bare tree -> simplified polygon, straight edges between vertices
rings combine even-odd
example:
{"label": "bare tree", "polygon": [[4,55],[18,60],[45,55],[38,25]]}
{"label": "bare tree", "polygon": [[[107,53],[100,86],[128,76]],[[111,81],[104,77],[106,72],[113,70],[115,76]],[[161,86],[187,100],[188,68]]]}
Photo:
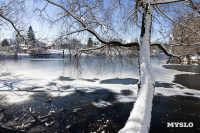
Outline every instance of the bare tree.
{"label": "bare tree", "polygon": [[6,1],[0,1],[0,26],[5,26],[5,25],[9,27],[11,25],[17,33],[16,36],[20,36],[25,42],[26,44],[26,41],[22,34],[20,33],[24,30],[21,28],[21,24],[23,24],[23,19],[25,12],[25,0],[10,0]]}
{"label": "bare tree", "polygon": [[[178,22],[177,23],[173,23],[173,28],[170,34],[171,38],[171,41],[181,42],[182,43],[195,44],[200,42],[199,31],[200,31],[200,16],[197,16],[193,14],[185,14],[181,16],[179,16],[181,17],[174,21]],[[200,50],[200,46],[198,45],[187,45],[185,46],[178,46],[172,47],[172,49],[173,53],[178,54],[183,54],[189,52],[193,53],[194,54],[198,54],[196,53]],[[194,30],[192,31],[190,29],[186,28],[186,26]],[[178,23],[180,23],[184,25],[179,25]],[[194,33],[193,31],[197,32],[198,34]]]}
{"label": "bare tree", "polygon": [[[46,0],[46,4],[44,8],[38,9],[41,13],[45,11],[49,4],[54,5],[57,9],[56,15],[56,19],[49,18],[52,24],[61,24],[63,31],[63,35],[61,36],[66,38],[70,35],[84,35],[87,33],[92,35],[104,45],[92,48],[84,49],[78,49],[82,52],[84,51],[104,49],[105,47],[110,48],[122,49],[129,47],[138,47],[139,51],[139,70],[140,76],[138,97],[134,105],[134,109],[132,111],[128,121],[125,126],[120,132],[127,132],[133,130],[136,132],[148,132],[150,126],[151,112],[155,81],[150,62],[150,46],[158,46],[167,56],[181,58],[179,57],[184,56],[191,53],[187,53],[182,55],[177,55],[170,52],[166,47],[164,42],[151,42],[151,35],[152,19],[156,22],[161,23],[159,19],[162,17],[174,23],[178,23],[172,19],[175,17],[169,13],[172,12],[177,14],[185,9],[192,11],[199,12],[199,2],[196,0],[134,0],[136,1],[128,0],[125,1],[121,0],[111,0],[107,1],[101,0],[90,0],[86,1],[80,0]],[[122,38],[126,35],[133,37],[132,34],[134,34],[134,23],[136,26],[140,27],[140,35],[137,33],[138,40],[131,38],[129,40],[125,40]],[[170,43],[170,45],[188,45],[188,43],[178,42],[175,41]],[[199,31],[195,31],[190,27],[181,23],[178,24],[181,25],[190,30],[194,33],[199,33]]]}

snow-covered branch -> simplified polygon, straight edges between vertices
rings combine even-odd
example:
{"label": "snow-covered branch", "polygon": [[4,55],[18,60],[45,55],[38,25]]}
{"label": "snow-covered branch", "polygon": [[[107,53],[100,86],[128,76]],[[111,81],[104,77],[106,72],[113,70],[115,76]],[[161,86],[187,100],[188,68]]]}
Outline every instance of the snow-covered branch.
{"label": "snow-covered branch", "polygon": [[[154,42],[150,43],[151,48],[152,46],[156,46],[166,55],[170,57],[175,57],[180,59],[180,57],[189,55],[193,55],[193,53],[187,52],[189,53],[181,54],[182,55],[172,53],[169,49],[166,48],[166,46],[187,46],[200,45],[200,42],[192,44],[182,43],[177,42],[173,42],[169,44],[167,44],[160,42]],[[122,48],[123,47],[139,47],[139,43],[137,42],[129,42],[131,43],[127,43],[126,45],[117,45],[113,44],[107,45],[103,45],[99,47],[94,48],[82,49],[77,50],[79,51],[90,51],[95,50],[102,49],[108,46],[114,47],[118,46]]]}
{"label": "snow-covered branch", "polygon": [[[66,35],[69,35],[80,32],[85,31],[87,31],[92,34],[104,45],[96,48],[83,49],[79,49],[79,51],[85,51],[101,49],[107,46],[112,46],[129,47],[135,47],[133,46],[139,47],[139,45],[138,41],[125,41],[118,39],[112,39],[108,33],[107,29],[105,27],[102,23],[98,22],[98,24],[103,26],[104,30],[107,35],[108,39],[107,37],[106,39],[102,37],[91,27],[90,28],[86,22],[85,18],[82,17],[84,16],[80,16],[72,12],[63,6],[50,0],[45,0],[48,2],[58,7],[63,9],[65,12],[71,16],[83,26],[83,29],[78,30],[74,31],[71,32]],[[181,55],[177,55],[170,52],[166,49],[163,43],[151,43],[151,46],[156,46],[164,52],[167,56],[181,58],[179,57],[184,56],[189,54],[191,53]],[[178,46],[195,45],[200,44],[200,43],[192,44],[180,43],[174,42],[168,45]],[[168,0],[164,1],[158,1],[157,0],[157,4],[160,4],[176,2],[185,1],[183,0]],[[171,18],[164,13],[158,6],[156,6],[157,10],[160,12],[166,17],[174,22]],[[156,1],[153,3],[151,4],[155,4],[156,2]],[[190,29],[189,26],[188,28]],[[185,26],[184,24],[183,26]]]}
{"label": "snow-covered branch", "polygon": [[81,32],[86,30],[86,28],[85,28],[83,29],[82,29],[74,31],[71,32],[66,34],[66,36],[68,36],[72,34]]}
{"label": "snow-covered branch", "polygon": [[102,45],[102,46],[94,48],[82,49],[77,50],[81,52],[84,51],[89,51],[101,49],[105,47],[106,47],[106,45]]}
{"label": "snow-covered branch", "polygon": [[[104,38],[99,35],[93,28],[88,26],[87,23],[86,23],[84,18],[77,15],[73,13],[63,6],[54,2],[53,2],[49,0],[45,0],[48,2],[56,6],[61,8],[67,13],[71,16],[82,25],[84,29],[80,31],[86,30],[84,31],[87,31],[95,36],[101,43],[113,46],[123,46],[125,47],[136,46],[139,44],[135,42],[126,42],[119,39],[110,39],[112,38],[106,39]],[[103,25],[105,32],[107,32],[108,33],[104,26]],[[108,37],[110,36],[107,33]]]}
{"label": "snow-covered branch", "polygon": [[164,4],[168,4],[177,2],[188,1],[186,0],[155,0],[150,3],[152,5]]}
{"label": "snow-covered branch", "polygon": [[196,4],[191,0],[189,0],[190,6],[193,10],[195,10],[199,15],[200,13],[200,7],[196,6],[198,5]]}

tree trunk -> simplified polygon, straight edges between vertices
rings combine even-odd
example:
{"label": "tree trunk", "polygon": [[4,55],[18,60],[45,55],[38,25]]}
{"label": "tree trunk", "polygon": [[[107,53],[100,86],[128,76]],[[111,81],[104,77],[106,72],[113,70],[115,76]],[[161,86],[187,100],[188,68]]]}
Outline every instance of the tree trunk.
{"label": "tree trunk", "polygon": [[120,129],[120,133],[146,133],[149,131],[151,118],[152,105],[154,90],[154,86],[155,82],[150,61],[150,41],[151,29],[152,17],[151,13],[152,11],[152,7],[147,4],[146,3],[143,13],[140,41],[139,50],[139,62],[140,82],[140,90],[139,90],[137,99],[135,102],[134,107],[127,122],[125,126],[121,131]]}
{"label": "tree trunk", "polygon": [[63,57],[62,55],[63,59],[65,57],[64,52],[64,48],[63,51]]}
{"label": "tree trunk", "polygon": [[14,51],[14,58],[18,59],[16,58],[18,58],[18,54],[20,50],[19,43],[17,43],[15,48]]}

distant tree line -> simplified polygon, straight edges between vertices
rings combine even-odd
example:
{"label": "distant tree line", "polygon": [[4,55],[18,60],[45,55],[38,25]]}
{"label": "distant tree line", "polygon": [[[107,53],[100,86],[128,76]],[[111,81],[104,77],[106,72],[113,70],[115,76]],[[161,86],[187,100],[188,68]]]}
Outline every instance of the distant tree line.
{"label": "distant tree line", "polygon": [[5,39],[1,42],[1,46],[4,47],[9,46],[9,43],[7,39]]}
{"label": "distant tree line", "polygon": [[175,23],[172,23],[173,28],[172,29],[170,33],[170,42],[179,42],[185,44],[190,44],[192,45],[188,45],[176,46],[172,47],[172,52],[176,54],[181,54],[189,52],[195,54],[197,54],[200,50],[200,45],[194,45],[200,43],[200,33],[199,35],[200,27],[200,16],[195,14],[190,13],[188,14],[184,14],[180,16],[180,17],[175,20]]}

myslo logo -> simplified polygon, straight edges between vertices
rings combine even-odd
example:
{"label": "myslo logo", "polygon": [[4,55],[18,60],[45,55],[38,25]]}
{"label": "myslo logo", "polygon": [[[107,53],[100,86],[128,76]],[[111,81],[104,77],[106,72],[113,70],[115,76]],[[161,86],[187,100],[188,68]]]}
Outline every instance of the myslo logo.
{"label": "myslo logo", "polygon": [[195,125],[191,122],[187,123],[188,122],[167,122],[167,127],[192,127]]}

